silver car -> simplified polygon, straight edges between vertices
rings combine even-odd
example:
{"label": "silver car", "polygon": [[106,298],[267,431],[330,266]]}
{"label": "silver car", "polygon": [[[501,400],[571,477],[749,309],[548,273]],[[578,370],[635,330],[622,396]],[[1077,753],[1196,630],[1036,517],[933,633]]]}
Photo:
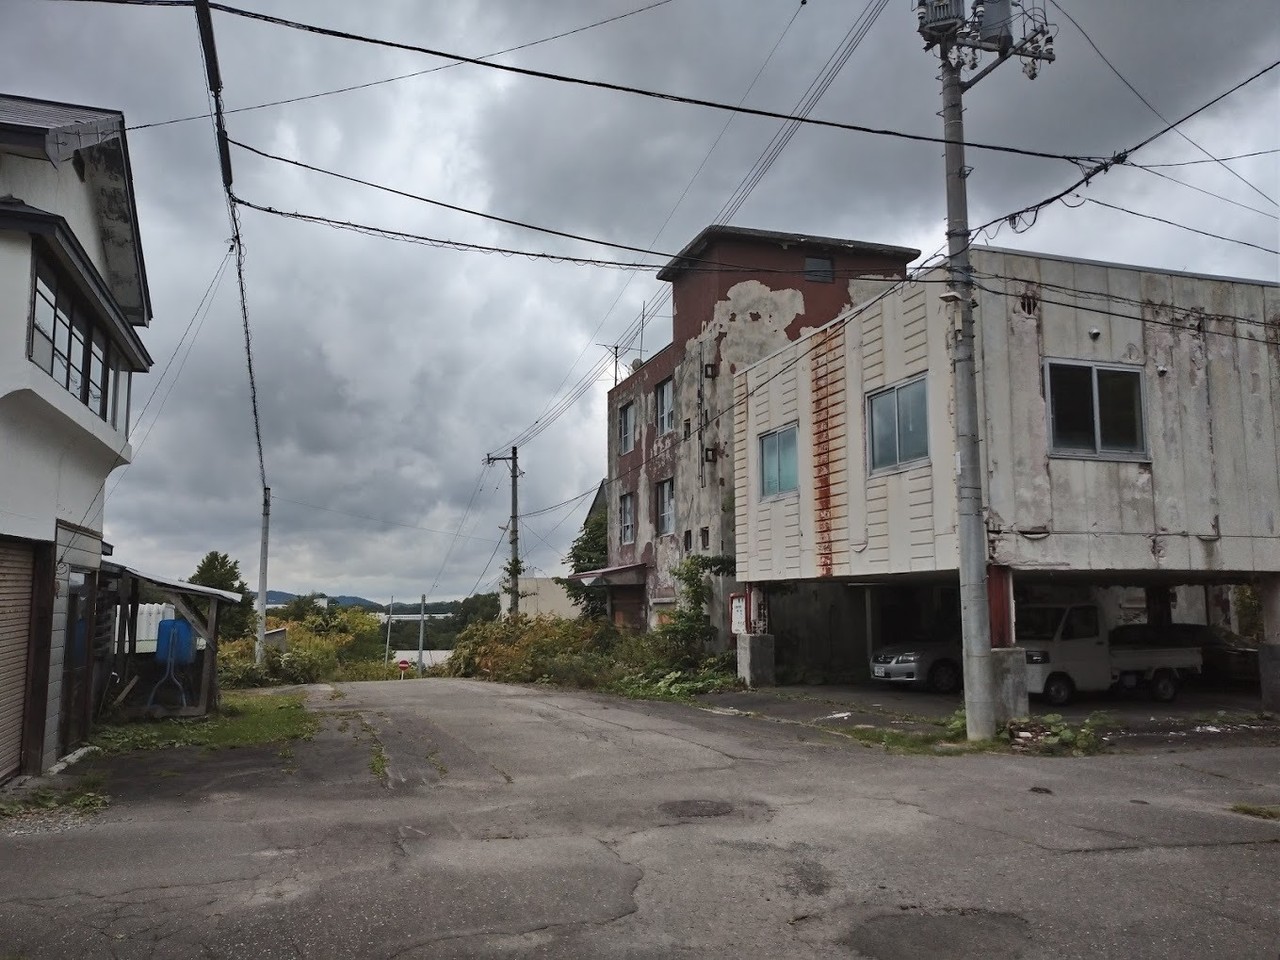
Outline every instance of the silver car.
{"label": "silver car", "polygon": [[960,643],[953,641],[921,640],[914,642],[890,645],[877,650],[871,659],[871,671],[873,679],[912,686],[938,693],[953,693],[961,688],[963,677]]}

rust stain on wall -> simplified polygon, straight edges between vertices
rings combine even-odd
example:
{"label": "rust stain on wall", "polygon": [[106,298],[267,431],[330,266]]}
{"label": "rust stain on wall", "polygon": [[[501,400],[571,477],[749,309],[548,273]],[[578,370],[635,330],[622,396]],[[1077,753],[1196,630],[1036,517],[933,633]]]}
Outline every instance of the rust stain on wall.
{"label": "rust stain on wall", "polygon": [[833,570],[833,543],[832,476],[833,456],[832,419],[838,409],[843,392],[843,327],[817,333],[812,370],[813,455],[815,500],[815,559],[819,577],[831,577]]}

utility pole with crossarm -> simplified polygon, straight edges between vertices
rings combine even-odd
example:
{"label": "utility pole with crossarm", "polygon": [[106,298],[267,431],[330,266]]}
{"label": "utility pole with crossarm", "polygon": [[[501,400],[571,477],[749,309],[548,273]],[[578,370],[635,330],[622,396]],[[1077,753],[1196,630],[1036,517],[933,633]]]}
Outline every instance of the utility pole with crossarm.
{"label": "utility pole with crossarm", "polygon": [[[965,0],[917,0],[919,29],[928,50],[937,48],[940,54],[945,148],[949,290],[944,296],[958,312],[953,349],[953,378],[957,456],[957,513],[965,705],[969,740],[992,738],[999,720],[1009,719],[1019,705],[998,703],[992,659],[987,582],[987,541],[983,502],[974,342],[974,288],[969,256],[970,238],[965,180],[972,171],[964,163],[963,93],[1008,59],[1019,57],[1029,78],[1035,78],[1041,62],[1054,61],[1053,36],[1040,7],[1031,0],[1016,4],[1020,12],[1015,17],[1012,0],[976,0],[966,15]],[[1023,38],[1016,43],[1012,37],[1015,19],[1023,24]],[[995,54],[995,60],[979,70],[982,53]],[[966,80],[961,77],[965,68],[977,71]]]}

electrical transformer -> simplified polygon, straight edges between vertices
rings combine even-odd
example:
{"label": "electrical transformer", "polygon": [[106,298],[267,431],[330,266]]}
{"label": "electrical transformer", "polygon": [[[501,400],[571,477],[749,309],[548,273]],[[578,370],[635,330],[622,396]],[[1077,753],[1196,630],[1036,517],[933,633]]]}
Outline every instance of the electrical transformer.
{"label": "electrical transformer", "polygon": [[917,13],[919,21],[919,31],[927,40],[938,40],[954,34],[959,26],[966,21],[965,0],[917,0]]}
{"label": "electrical transformer", "polygon": [[1012,7],[1011,0],[986,0],[981,5],[983,9],[983,14],[979,28],[980,40],[999,43],[1009,43],[1012,39]]}

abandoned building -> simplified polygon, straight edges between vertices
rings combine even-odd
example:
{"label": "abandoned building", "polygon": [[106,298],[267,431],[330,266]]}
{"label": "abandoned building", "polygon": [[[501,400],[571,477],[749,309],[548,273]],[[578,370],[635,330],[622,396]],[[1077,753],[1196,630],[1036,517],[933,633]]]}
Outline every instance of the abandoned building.
{"label": "abandoned building", "polygon": [[[688,553],[732,556],[735,552],[733,378],[736,372],[848,311],[886,281],[906,276],[906,265],[920,255],[913,249],[847,240],[715,225],[706,228],[657,275],[672,284],[672,343],[642,362],[608,394],[608,567],[576,576],[583,582],[607,587],[612,617],[619,623],[638,627],[659,625],[677,598],[671,570]],[[738,585],[730,578],[716,578],[709,612],[724,644],[730,639],[726,599]]]}
{"label": "abandoned building", "polygon": [[[1222,585],[1251,583],[1259,590],[1273,652],[1280,641],[1280,287],[1273,283],[1180,273],[980,247],[972,250],[980,433],[992,645],[1010,646],[1018,636],[1014,597],[1066,595],[1112,598],[1145,589],[1148,620],[1169,622],[1171,587],[1193,585],[1209,613],[1220,607]],[[956,318],[943,269],[888,289],[736,373],[736,574],[748,587],[749,631],[773,635],[779,664],[812,664],[830,674],[864,675],[875,648],[918,633],[958,635],[958,561],[951,337]],[[1263,656],[1263,674],[1280,694],[1280,658]]]}

